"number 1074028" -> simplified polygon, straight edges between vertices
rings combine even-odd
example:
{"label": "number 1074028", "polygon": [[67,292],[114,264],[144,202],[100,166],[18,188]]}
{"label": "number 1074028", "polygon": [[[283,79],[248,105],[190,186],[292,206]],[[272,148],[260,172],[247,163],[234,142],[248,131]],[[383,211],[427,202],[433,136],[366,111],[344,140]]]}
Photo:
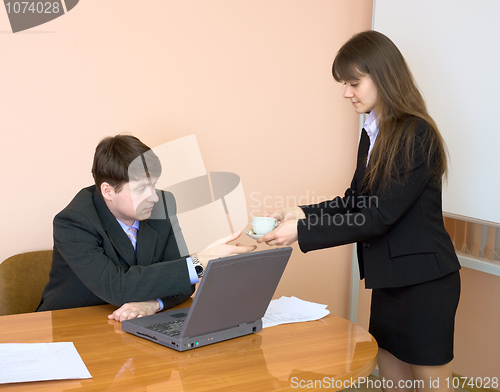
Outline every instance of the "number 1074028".
{"label": "number 1074028", "polygon": [[8,13],[13,13],[17,14],[24,13],[29,13],[36,14],[34,13],[43,14],[41,13],[50,14],[57,14],[64,13],[64,10],[60,6],[60,2],[45,2],[26,1],[22,2],[9,2],[5,3],[6,8]]}

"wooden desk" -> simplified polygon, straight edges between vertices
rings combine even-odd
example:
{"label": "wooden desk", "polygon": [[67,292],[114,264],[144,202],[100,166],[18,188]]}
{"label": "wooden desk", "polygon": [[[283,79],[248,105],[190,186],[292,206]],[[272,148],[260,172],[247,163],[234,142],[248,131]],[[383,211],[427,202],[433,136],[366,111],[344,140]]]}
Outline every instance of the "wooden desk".
{"label": "wooden desk", "polygon": [[[360,327],[344,319],[330,315],[318,321],[282,325],[265,329],[258,333],[181,353],[123,332],[119,322],[109,321],[106,316],[116,308],[110,305],[47,312],[5,316],[0,317],[0,343],[73,342],[93,378],[84,380],[64,380],[0,385],[0,390],[19,391],[141,391],[145,392],[170,391],[240,391],[263,392],[306,389],[306,383],[312,383],[333,391],[340,389],[350,381],[369,375],[376,365],[377,344],[371,335]],[[189,301],[179,307],[189,306]]]}

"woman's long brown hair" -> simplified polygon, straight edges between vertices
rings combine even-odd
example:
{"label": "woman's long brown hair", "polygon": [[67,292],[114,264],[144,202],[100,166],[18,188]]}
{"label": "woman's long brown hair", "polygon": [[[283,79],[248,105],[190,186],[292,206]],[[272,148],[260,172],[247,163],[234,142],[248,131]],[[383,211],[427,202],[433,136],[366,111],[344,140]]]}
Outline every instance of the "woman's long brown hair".
{"label": "woman's long brown hair", "polygon": [[341,82],[357,80],[364,75],[369,75],[377,87],[378,95],[377,109],[379,132],[369,160],[365,180],[365,190],[386,189],[396,180],[401,181],[400,173],[409,171],[413,165],[415,149],[415,138],[418,119],[424,120],[428,125],[423,142],[428,150],[428,161],[431,176],[440,181],[447,173],[447,157],[445,143],[435,123],[428,113],[425,102],[401,53],[392,41],[381,33],[370,30],[355,35],[341,47],[333,63],[332,72],[336,81]]}

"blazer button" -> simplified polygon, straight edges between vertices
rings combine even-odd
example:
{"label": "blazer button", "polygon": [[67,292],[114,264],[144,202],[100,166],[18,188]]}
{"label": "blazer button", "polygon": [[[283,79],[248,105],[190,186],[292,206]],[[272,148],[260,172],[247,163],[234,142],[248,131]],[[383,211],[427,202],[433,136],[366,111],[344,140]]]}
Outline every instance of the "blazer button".
{"label": "blazer button", "polygon": [[363,249],[368,250],[366,249],[370,249],[371,245],[370,243],[366,242],[364,242],[363,245]]}

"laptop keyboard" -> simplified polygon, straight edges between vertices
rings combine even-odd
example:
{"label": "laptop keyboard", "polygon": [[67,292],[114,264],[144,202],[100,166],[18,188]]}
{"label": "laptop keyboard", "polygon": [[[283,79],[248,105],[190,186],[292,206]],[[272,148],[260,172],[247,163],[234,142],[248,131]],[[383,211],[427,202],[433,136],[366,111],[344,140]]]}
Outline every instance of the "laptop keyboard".
{"label": "laptop keyboard", "polygon": [[161,333],[168,336],[178,336],[180,333],[184,324],[185,320],[186,319],[179,319],[181,320],[177,320],[165,323],[157,323],[144,327],[153,331]]}

